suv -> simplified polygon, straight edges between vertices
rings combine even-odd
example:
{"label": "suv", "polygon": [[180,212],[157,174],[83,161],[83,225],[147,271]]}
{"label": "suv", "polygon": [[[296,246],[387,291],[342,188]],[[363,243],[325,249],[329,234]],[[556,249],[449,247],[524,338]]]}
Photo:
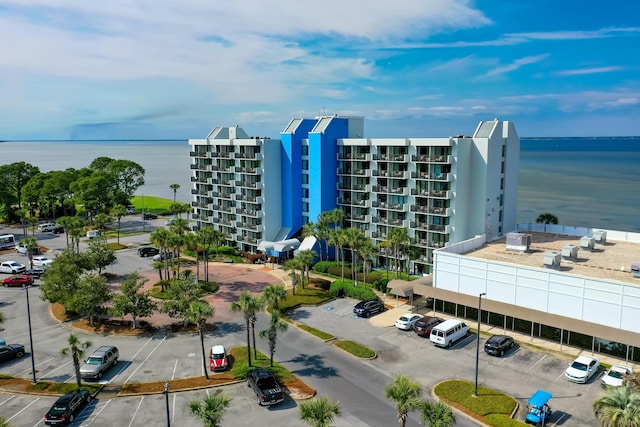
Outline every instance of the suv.
{"label": "suv", "polygon": [[0,264],[0,272],[5,273],[11,274],[15,274],[24,273],[26,270],[26,266],[22,264],[15,261],[6,261],[1,263]]}
{"label": "suv", "polygon": [[138,248],[137,252],[139,256],[144,257],[155,256],[153,255],[159,254],[160,250],[157,248],[149,246],[145,247]]}
{"label": "suv", "polygon": [[38,226],[38,230],[41,232],[49,232],[54,230],[57,226],[57,224],[53,223],[44,223],[39,225]]}
{"label": "suv", "polygon": [[444,321],[443,319],[436,317],[428,316],[424,316],[416,322],[413,327],[414,332],[418,335],[422,337],[429,337],[433,328]]}
{"label": "suv", "polygon": [[84,362],[80,369],[80,375],[82,379],[97,379],[101,378],[105,371],[112,366],[116,366],[119,355],[119,350],[114,346],[101,346],[92,353]]}
{"label": "suv", "polygon": [[[18,253],[23,254],[28,254],[29,247],[25,245],[20,244],[15,247],[15,251]],[[36,246],[32,248],[32,255],[40,255],[43,253],[42,252],[39,246]]]}
{"label": "suv", "polygon": [[56,225],[56,227],[50,231],[53,233],[56,234],[63,234],[65,231],[64,227],[60,225]]}
{"label": "suv", "polygon": [[383,303],[379,300],[365,300],[357,303],[353,310],[354,314],[361,317],[368,317],[372,314],[378,313],[384,311],[384,307]]}
{"label": "suv", "polygon": [[142,215],[142,219],[145,220],[149,220],[158,219],[158,215],[153,213],[145,213]]}
{"label": "suv", "polygon": [[156,262],[160,261],[169,260],[173,259],[175,255],[174,252],[163,252],[157,254],[153,256],[152,260]]}

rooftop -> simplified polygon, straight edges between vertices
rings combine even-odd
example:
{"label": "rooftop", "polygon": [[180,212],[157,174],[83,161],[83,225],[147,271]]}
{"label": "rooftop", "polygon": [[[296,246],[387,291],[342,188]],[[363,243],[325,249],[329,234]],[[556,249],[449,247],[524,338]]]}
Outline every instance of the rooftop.
{"label": "rooftop", "polygon": [[537,232],[525,232],[531,235],[531,242],[529,252],[523,252],[506,249],[506,237],[488,243],[477,249],[465,254],[467,256],[495,261],[527,266],[543,268],[544,254],[549,251],[561,253],[564,245],[574,245],[579,247],[577,258],[573,261],[561,260],[560,267],[556,271],[588,277],[612,280],[640,285],[640,279],[634,278],[630,270],[631,264],[636,264],[640,262],[640,245],[633,243],[607,240],[604,245],[596,243],[594,251],[589,252],[580,248],[580,237]]}

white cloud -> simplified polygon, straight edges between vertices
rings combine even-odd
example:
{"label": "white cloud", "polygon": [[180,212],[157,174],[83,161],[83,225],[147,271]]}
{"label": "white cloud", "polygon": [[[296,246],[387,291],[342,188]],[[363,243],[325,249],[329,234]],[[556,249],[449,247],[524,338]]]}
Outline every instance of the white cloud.
{"label": "white cloud", "polygon": [[491,77],[511,72],[519,69],[524,66],[539,62],[545,59],[550,55],[547,54],[539,54],[541,55],[529,56],[520,58],[515,60],[509,64],[503,66],[497,67],[487,72],[484,76],[487,77]]}
{"label": "white cloud", "polygon": [[619,71],[623,69],[623,67],[617,66],[608,66],[604,67],[587,68],[570,70],[559,71],[554,73],[556,75],[564,76],[581,75],[596,74],[612,72]]}

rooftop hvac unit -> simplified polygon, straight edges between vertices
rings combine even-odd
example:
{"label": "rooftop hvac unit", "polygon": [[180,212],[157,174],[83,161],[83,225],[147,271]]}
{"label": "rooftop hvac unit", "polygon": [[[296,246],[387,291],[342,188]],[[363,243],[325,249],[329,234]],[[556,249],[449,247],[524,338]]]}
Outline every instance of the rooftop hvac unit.
{"label": "rooftop hvac unit", "polygon": [[636,278],[640,279],[640,263],[633,263],[635,264],[631,264],[631,272],[634,278]]}
{"label": "rooftop hvac unit", "polygon": [[580,240],[580,248],[587,251],[593,251],[595,247],[595,237],[582,236]]}
{"label": "rooftop hvac unit", "polygon": [[562,259],[570,261],[575,261],[577,257],[579,247],[575,245],[564,245],[562,249]]}
{"label": "rooftop hvac unit", "polygon": [[595,241],[599,244],[605,244],[606,242],[606,235],[607,235],[606,231],[598,230],[597,230],[593,232],[593,237],[594,235]]}
{"label": "rooftop hvac unit", "polygon": [[516,233],[511,232],[506,234],[506,250],[515,250],[525,252],[529,250],[531,243],[531,235],[528,234]]}
{"label": "rooftop hvac unit", "polygon": [[561,254],[557,252],[551,251],[549,251],[544,254],[544,267],[546,268],[550,268],[559,269],[560,267],[561,258]]}

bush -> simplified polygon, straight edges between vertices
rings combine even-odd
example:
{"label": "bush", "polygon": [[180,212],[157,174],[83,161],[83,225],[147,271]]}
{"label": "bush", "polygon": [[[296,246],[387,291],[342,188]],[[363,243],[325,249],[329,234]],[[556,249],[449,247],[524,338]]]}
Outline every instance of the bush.
{"label": "bush", "polygon": [[330,289],[330,293],[332,297],[343,296],[351,297],[356,299],[363,300],[376,299],[377,297],[376,293],[373,290],[362,285],[354,286],[353,282],[345,279],[346,280],[337,280],[332,283]]}
{"label": "bush", "polygon": [[[342,266],[333,266],[329,268],[328,267],[327,274],[337,277],[342,277],[343,271]],[[350,267],[346,264],[345,263],[344,272],[344,277],[351,277],[352,275],[352,271]]]}
{"label": "bush", "polygon": [[330,290],[331,283],[329,280],[318,278],[311,277],[309,281],[309,283],[314,285],[316,287],[323,290],[328,291]]}
{"label": "bush", "polygon": [[318,273],[325,274],[330,267],[339,266],[340,266],[340,263],[333,261],[323,261],[316,263],[313,267],[313,271]]}

